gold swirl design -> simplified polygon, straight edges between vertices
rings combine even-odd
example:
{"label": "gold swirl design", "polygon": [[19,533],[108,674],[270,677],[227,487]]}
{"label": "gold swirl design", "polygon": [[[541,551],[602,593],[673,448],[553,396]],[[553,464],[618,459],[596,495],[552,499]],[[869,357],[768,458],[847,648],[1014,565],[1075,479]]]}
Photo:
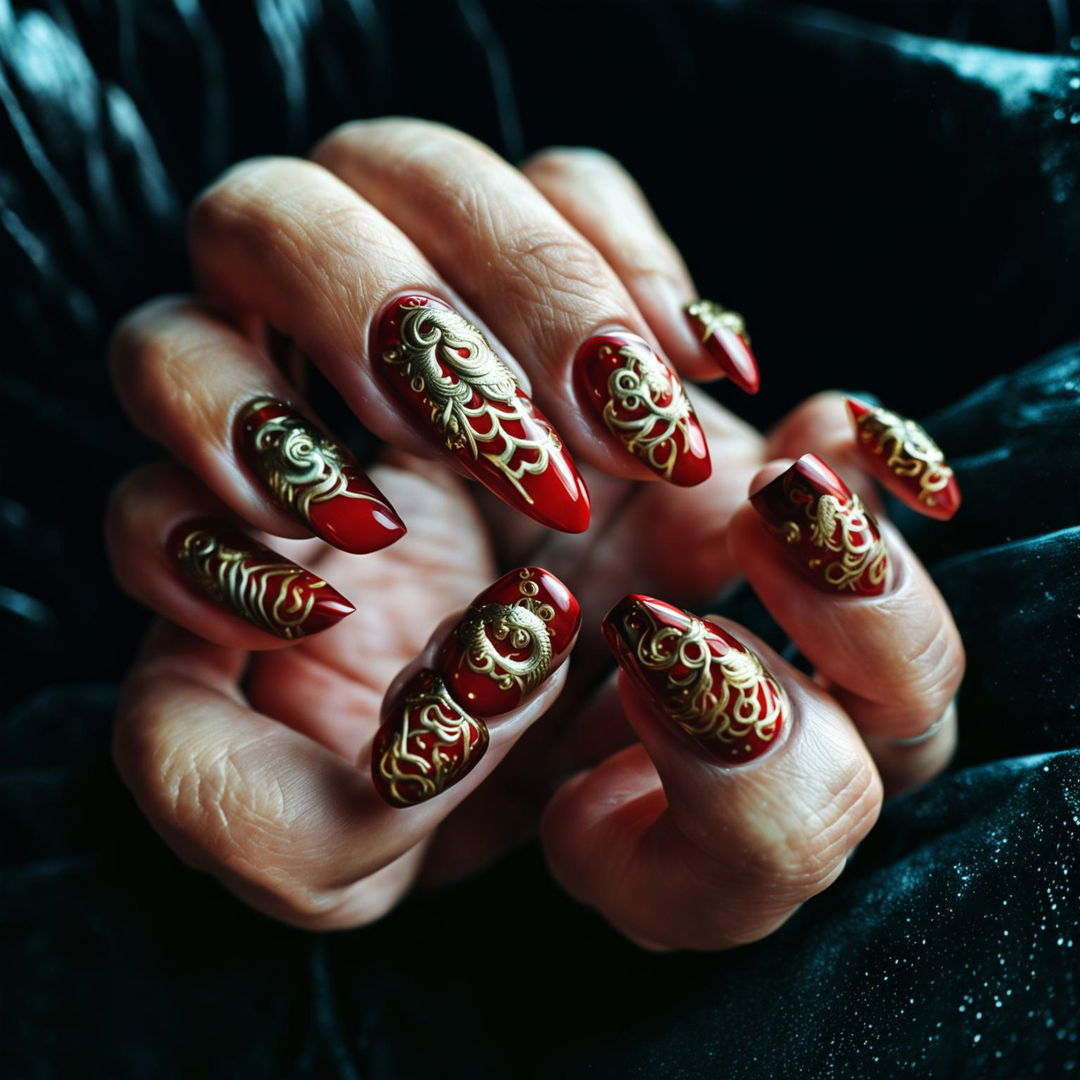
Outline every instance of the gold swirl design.
{"label": "gold swirl design", "polygon": [[[490,603],[471,609],[460,625],[459,636],[465,651],[465,660],[471,671],[492,678],[502,691],[516,687],[522,697],[530,693],[550,673],[553,657],[550,629],[547,624],[555,617],[554,607],[536,600],[540,588],[529,569],[520,572],[519,591],[522,597],[512,604]],[[529,649],[528,655],[519,660],[504,655],[495,647],[495,642],[502,642],[515,651]]]}
{"label": "gold swirl design", "polygon": [[312,580],[302,568],[293,563],[260,561],[257,554],[230,546],[205,530],[190,532],[180,544],[178,556],[182,569],[195,584],[210,596],[253,624],[283,638],[299,637],[304,633],[303,626],[315,603],[314,590],[323,586],[325,582]]}
{"label": "gold swirl design", "polygon": [[725,308],[716,302],[704,299],[700,299],[686,305],[685,309],[690,316],[698,320],[702,330],[702,342],[707,341],[709,337],[714,335],[718,326],[722,326],[739,336],[748,347],[751,343],[746,328],[744,318],[737,312]]}
{"label": "gold swirl design", "polygon": [[552,453],[562,447],[552,428],[544,424],[538,439],[515,435],[505,429],[507,423],[519,423],[527,428],[541,426],[527,398],[519,396],[517,379],[478,330],[459,314],[417,304],[405,307],[399,328],[400,344],[384,351],[383,360],[402,371],[414,393],[423,394],[431,410],[431,419],[451,451],[466,450],[475,461],[482,458],[499,470],[530,505],[534,500],[520,483],[525,474],[538,475],[547,470]]}
{"label": "gold swirl design", "polygon": [[[681,385],[671,371],[646,347],[627,345],[616,350],[622,364],[612,370],[608,380],[608,399],[603,412],[603,419],[610,430],[622,439],[627,449],[641,457],[663,477],[669,479],[680,454],[679,435],[682,441],[682,452],[689,450],[691,406]],[[600,356],[609,356],[615,351],[609,344],[600,348]],[[659,403],[664,396],[670,399],[666,405]],[[640,413],[629,418],[619,413]]]}
{"label": "gold swirl design", "polygon": [[442,680],[435,676],[428,687],[420,688],[405,699],[402,708],[400,726],[377,759],[378,774],[384,780],[393,802],[400,807],[415,805],[441,793],[472,767],[487,748],[489,737],[487,728],[482,720],[469,716],[454,701]]}
{"label": "gold swirl design", "polygon": [[[870,584],[879,585],[884,581],[887,570],[887,555],[884,541],[871,515],[866,511],[857,495],[852,493],[846,503],[828,494],[806,504],[806,515],[810,524],[810,541],[814,546],[842,556],[826,565],[822,574],[826,581],[838,589],[854,589],[864,576]],[[810,567],[818,569],[824,561],[822,557],[810,559]],[[780,529],[799,528],[796,522],[785,522]]]}
{"label": "gold swirl design", "polygon": [[953,476],[953,471],[945,462],[944,454],[924,429],[914,421],[882,408],[874,408],[857,419],[858,438],[876,454],[883,457],[888,468],[897,476],[908,478],[918,478],[919,490],[917,498],[929,506],[935,506],[937,493],[947,487]]}
{"label": "gold swirl design", "polygon": [[[665,711],[687,733],[698,738],[712,738],[724,743],[737,742],[752,734],[761,742],[769,742],[775,737],[784,714],[786,697],[781,687],[750,650],[731,647],[725,655],[716,657],[709,648],[709,630],[703,621],[689,616],[689,625],[685,630],[659,625],[644,605],[635,602],[631,610],[634,616],[645,619],[649,625],[636,642],[636,657],[644,669],[667,672],[668,693],[664,702]],[[623,624],[632,641],[635,631],[629,618]]]}
{"label": "gold swirl design", "polygon": [[[338,497],[376,501],[370,494],[349,490],[349,480],[343,471],[349,463],[338,444],[300,416],[283,415],[269,418],[254,431],[253,441],[261,474],[275,496],[284,504],[291,507],[310,523],[310,508],[313,503],[323,503]],[[279,403],[269,398],[252,402],[244,415],[251,417],[262,409]]]}

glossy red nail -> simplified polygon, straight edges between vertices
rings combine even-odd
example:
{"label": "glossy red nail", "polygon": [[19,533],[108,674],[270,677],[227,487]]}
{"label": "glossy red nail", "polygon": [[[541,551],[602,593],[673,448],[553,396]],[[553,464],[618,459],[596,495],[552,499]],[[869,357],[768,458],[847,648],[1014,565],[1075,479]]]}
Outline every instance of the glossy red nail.
{"label": "glossy red nail", "polygon": [[898,498],[925,515],[941,520],[948,520],[955,514],[961,504],[961,494],[952,469],[946,464],[944,454],[920,425],[893,412],[849,398],[847,403],[862,461]]}
{"label": "glossy red nail", "polygon": [[226,523],[207,518],[184,522],[172,531],[167,546],[185,577],[195,589],[225,610],[280,638],[291,639],[317,633],[334,625],[355,610],[354,606],[324,580],[251,539]]}
{"label": "glossy red nail", "polygon": [[391,505],[357,465],[349,450],[285,403],[267,398],[253,401],[241,411],[239,424],[244,457],[278,502],[320,537],[348,552],[362,554],[377,551],[400,539],[407,531]]}
{"label": "glossy red nail", "polygon": [[438,673],[423,669],[405,684],[386,709],[374,740],[372,754],[372,774],[376,789],[387,803],[400,808],[416,805],[440,794],[464,778],[480,760],[488,746],[489,737],[485,722],[471,716],[456,703]]}
{"label": "glossy red nail", "polygon": [[573,370],[579,394],[623,446],[662,478],[681,486],[693,486],[706,480],[712,471],[705,436],[677,375],[666,365],[643,338],[628,332],[616,331],[590,337],[578,350]]}
{"label": "glossy red nail", "polygon": [[719,626],[659,600],[634,594],[626,596],[606,616],[601,628],[620,665],[653,704],[666,717],[694,739],[712,757],[725,764],[741,764],[760,756],[777,742],[790,710],[784,690],[753,652]]}
{"label": "glossy red nail", "polygon": [[375,332],[378,369],[401,400],[420,421],[432,427],[439,442],[454,454],[466,470],[503,500],[543,524],[569,532],[584,532],[589,522],[589,500],[586,487],[559,436],[518,385],[517,380],[477,328],[439,300],[423,295],[408,295],[394,300],[380,317]]}
{"label": "glossy red nail", "polygon": [[792,560],[808,580],[826,591],[846,591],[869,596],[882,594],[886,586],[887,564],[886,547],[875,520],[859,499],[829,466],[813,454],[805,454],[781,475],[752,496],[750,500],[771,535],[784,544]]}
{"label": "glossy red nail", "polygon": [[693,330],[707,351],[731,380],[748,394],[756,394],[761,382],[757,363],[752,351],[742,316],[712,301],[700,299],[686,305],[684,309]]}
{"label": "glossy red nail", "polygon": [[479,595],[441,647],[434,664],[456,701],[478,717],[497,716],[518,706],[558,669],[568,654],[580,629],[580,608],[574,596],[560,580],[542,568],[532,567],[511,571]]}

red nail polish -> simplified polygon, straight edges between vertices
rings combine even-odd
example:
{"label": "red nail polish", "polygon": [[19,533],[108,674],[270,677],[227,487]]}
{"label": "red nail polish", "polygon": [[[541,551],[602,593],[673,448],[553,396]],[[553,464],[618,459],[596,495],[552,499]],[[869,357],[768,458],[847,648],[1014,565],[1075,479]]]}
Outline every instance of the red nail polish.
{"label": "red nail polish", "polygon": [[582,532],[588,527],[590,509],[587,489],[559,436],[520,388],[513,374],[477,329],[441,301],[425,295],[409,295],[394,300],[383,313],[375,329],[377,366],[406,407],[422,422],[433,427],[437,439],[456,456],[466,470],[505,502],[545,525],[568,532]]}
{"label": "red nail polish", "polygon": [[591,337],[580,346],[575,359],[574,372],[579,394],[625,448],[664,479],[681,486],[693,486],[707,479],[712,470],[705,436],[676,373],[665,364],[642,338],[629,332],[617,331]]}
{"label": "red nail polish", "polygon": [[787,720],[789,706],[783,688],[763,666],[757,655],[720,627],[657,599],[634,594],[626,596],[606,616],[601,628],[621,667],[635,682],[659,711],[699,743],[712,757],[725,764],[740,764],[758,757],[775,744]]}
{"label": "red nail polish", "polygon": [[478,717],[496,716],[513,709],[534,692],[564,662],[580,629],[580,608],[574,596],[560,580],[542,568],[532,567],[511,571],[479,595],[441,647],[434,664],[456,701]]}
{"label": "red nail polish", "polygon": [[819,458],[812,454],[805,454],[781,475],[752,496],[750,501],[762,519],[769,533],[785,545],[793,561],[808,580],[826,591],[846,591],[869,596],[880,595],[886,587],[887,569],[886,547],[875,519],[863,506],[858,496]]}
{"label": "red nail polish", "polygon": [[245,459],[281,505],[290,510],[317,535],[339,548],[358,555],[377,551],[400,539],[407,530],[390,504],[357,465],[349,450],[291,407],[280,401],[264,398],[252,402],[241,412],[239,425]]}
{"label": "red nail polish", "polygon": [[863,463],[898,497],[925,515],[941,520],[950,520],[961,504],[961,494],[952,469],[946,464],[944,454],[920,425],[886,409],[870,406],[849,397],[847,405],[855,430],[856,441]]}
{"label": "red nail polish", "polygon": [[166,544],[187,580],[202,594],[227,611],[280,638],[291,639],[317,633],[334,625],[355,610],[354,606],[324,580],[251,539],[226,523],[208,519],[197,519],[183,523],[174,530]]}
{"label": "red nail polish", "polygon": [[438,674],[430,670],[423,670],[406,683],[384,712],[381,725],[374,739],[372,754],[372,776],[377,791],[389,805],[401,808],[427,801],[457,783],[476,766],[488,746],[489,736],[484,722],[469,715],[456,703]]}
{"label": "red nail polish", "polygon": [[758,365],[751,349],[743,318],[738,313],[731,311],[712,301],[700,299],[686,305],[684,309],[693,330],[707,351],[736,385],[749,394],[756,394],[760,384]]}

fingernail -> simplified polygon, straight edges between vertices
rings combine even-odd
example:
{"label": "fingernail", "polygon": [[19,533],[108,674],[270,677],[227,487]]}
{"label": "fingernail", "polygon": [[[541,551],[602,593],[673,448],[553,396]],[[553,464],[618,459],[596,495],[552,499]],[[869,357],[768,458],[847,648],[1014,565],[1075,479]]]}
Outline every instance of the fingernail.
{"label": "fingernail", "polygon": [[584,532],[589,522],[589,497],[583,481],[557,433],[521,389],[515,377],[477,328],[441,301],[421,294],[396,298],[383,313],[376,328],[377,367],[405,406],[423,423],[433,428],[437,440],[455,455],[465,469],[504,501],[545,525],[568,532]]}
{"label": "fingernail", "polygon": [[248,404],[240,415],[243,456],[276,500],[321,538],[347,552],[362,554],[378,551],[401,538],[407,530],[393,508],[356,463],[349,450],[287,404],[264,397]]}
{"label": "fingernail", "polygon": [[765,669],[757,655],[717,625],[661,601],[643,595],[627,595],[606,615],[601,629],[621,666],[660,713],[695,740],[712,758],[726,764],[741,764],[763,755],[778,739],[790,713],[786,695],[776,679]]}
{"label": "fingernail", "polygon": [[712,470],[705,436],[677,375],[641,337],[622,330],[593,336],[582,344],[575,358],[574,372],[580,395],[622,445],[659,476],[679,486],[693,486],[707,479]]}
{"label": "fingernail", "polygon": [[422,670],[405,684],[384,712],[381,726],[374,739],[372,754],[372,776],[377,791],[390,806],[402,808],[420,804],[440,794],[464,778],[480,760],[489,743],[488,730],[483,721],[470,715],[459,706],[438,674],[430,670]]}
{"label": "fingernail", "polygon": [[580,628],[580,608],[573,594],[559,579],[540,567],[527,567],[506,574],[478,596],[438,652],[434,665],[455,699],[478,717],[496,716],[517,707],[560,667],[568,654]]}
{"label": "fingernail", "polygon": [[807,579],[825,591],[848,591],[861,595],[872,596],[881,594],[886,587],[887,563],[886,547],[874,518],[833,470],[814,454],[805,454],[782,474],[751,497],[750,502],[764,522],[767,532],[783,544],[793,562]]}
{"label": "fingernail", "polygon": [[907,494],[925,515],[941,520],[948,520],[955,514],[961,503],[961,494],[952,469],[947,465],[942,451],[918,423],[885,409],[848,397],[847,405],[854,427],[856,439],[862,461],[882,482],[901,498]]}
{"label": "fingernail", "polygon": [[700,299],[685,305],[684,310],[695,334],[706,350],[733,382],[750,395],[757,393],[760,383],[758,366],[750,345],[743,318],[737,313],[709,300]]}
{"label": "fingernail", "polygon": [[226,523],[207,518],[184,522],[171,533],[167,546],[188,582],[199,592],[223,609],[280,638],[293,639],[320,632],[334,625],[355,610],[354,606],[323,579],[251,539]]}

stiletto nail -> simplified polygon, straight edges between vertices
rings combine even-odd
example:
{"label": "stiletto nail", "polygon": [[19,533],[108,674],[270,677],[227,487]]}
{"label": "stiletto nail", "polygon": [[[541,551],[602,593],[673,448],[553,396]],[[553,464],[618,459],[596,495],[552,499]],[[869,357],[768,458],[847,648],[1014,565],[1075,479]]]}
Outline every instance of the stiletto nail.
{"label": "stiletto nail", "polygon": [[456,456],[466,470],[504,501],[545,525],[569,532],[583,532],[589,524],[589,493],[560,437],[518,385],[517,379],[476,327],[439,300],[423,295],[409,295],[393,300],[379,319],[375,333],[378,368],[406,407],[423,422],[432,426],[439,441]]}
{"label": "stiletto nail", "polygon": [[511,571],[479,595],[441,647],[434,664],[455,699],[477,717],[497,716],[514,708],[533,693],[563,663],[580,629],[580,608],[574,596],[560,580],[542,568],[532,567]]}
{"label": "stiletto nail", "polygon": [[741,764],[761,755],[777,742],[789,714],[789,706],[783,689],[755,653],[717,625],[661,601],[643,595],[628,595],[607,614],[601,628],[621,667],[641,689],[656,709],[698,743],[711,757],[725,764]]}
{"label": "stiletto nail", "polygon": [[819,458],[807,453],[780,476],[750,497],[750,501],[764,523],[768,533],[784,544],[792,560],[806,578],[825,591],[846,591],[869,596],[881,594],[885,590],[888,564],[885,544],[875,519],[864,507],[858,496]]}
{"label": "stiletto nail", "polygon": [[664,479],[681,486],[693,486],[707,479],[711,472],[710,458],[704,434],[676,373],[667,366],[641,337],[625,331],[614,331],[588,338],[580,347],[575,358],[574,373],[580,395],[626,449]]}
{"label": "stiletto nail", "polygon": [[946,464],[944,454],[920,425],[886,409],[848,398],[847,405],[854,427],[857,445],[864,463],[883,483],[906,501],[915,500],[916,506],[925,515],[941,520],[950,520],[961,504],[961,494],[952,469]]}
{"label": "stiletto nail", "polygon": [[184,522],[171,533],[167,545],[185,577],[195,589],[227,611],[280,638],[291,639],[317,633],[334,625],[355,610],[353,605],[321,578],[251,539],[226,523],[207,518]]}
{"label": "stiletto nail", "polygon": [[480,760],[488,745],[489,737],[485,722],[468,714],[454,700],[440,676],[432,670],[423,670],[405,684],[384,712],[382,722],[374,740],[372,754],[372,774],[375,787],[384,800],[394,807],[402,808],[412,806],[437,796],[461,780]]}
{"label": "stiletto nail", "polygon": [[692,328],[707,351],[735,384],[749,394],[756,394],[760,384],[759,372],[742,316],[710,300],[700,299],[686,305],[684,309]]}
{"label": "stiletto nail", "polygon": [[245,458],[278,502],[296,516],[317,535],[347,552],[362,554],[377,551],[400,539],[407,530],[391,505],[357,465],[349,450],[284,402],[265,398],[253,401],[241,411],[239,424]]}

